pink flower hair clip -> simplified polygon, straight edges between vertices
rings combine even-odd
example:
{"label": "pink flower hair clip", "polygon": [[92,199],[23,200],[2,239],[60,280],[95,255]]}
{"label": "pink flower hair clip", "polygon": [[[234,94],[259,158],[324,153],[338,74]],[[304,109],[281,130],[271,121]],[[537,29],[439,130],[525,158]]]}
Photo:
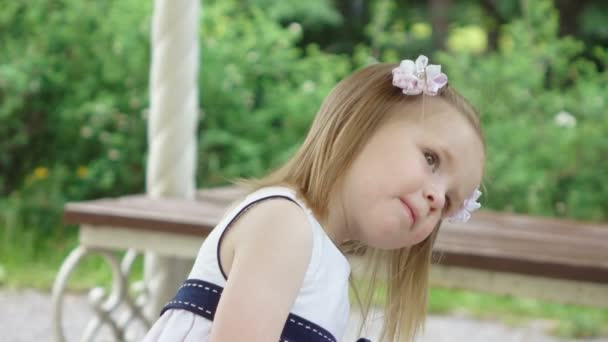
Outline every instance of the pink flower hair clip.
{"label": "pink flower hair clip", "polygon": [[392,69],[393,79],[393,85],[402,89],[405,95],[418,95],[422,93],[432,96],[437,95],[439,90],[447,84],[448,78],[446,74],[442,73],[440,65],[428,65],[428,59],[425,55],[420,55],[415,62],[411,60],[402,60],[399,67]]}
{"label": "pink flower hair clip", "polygon": [[463,206],[459,211],[452,215],[447,218],[447,221],[453,223],[464,223],[468,221],[471,217],[471,212],[478,210],[482,205],[477,201],[482,194],[482,192],[476,189],[473,194],[469,198],[464,201]]}

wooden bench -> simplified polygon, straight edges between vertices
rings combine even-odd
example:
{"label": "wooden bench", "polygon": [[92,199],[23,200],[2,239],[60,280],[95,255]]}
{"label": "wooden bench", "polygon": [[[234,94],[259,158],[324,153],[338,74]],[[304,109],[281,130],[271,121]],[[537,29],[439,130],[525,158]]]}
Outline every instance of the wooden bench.
{"label": "wooden bench", "polygon": [[64,222],[70,224],[78,224],[80,228],[80,243],[91,247],[117,249],[134,249],[140,251],[151,250],[169,256],[194,258],[204,238],[218,222],[230,204],[244,194],[243,190],[235,187],[226,187],[199,191],[194,200],[178,199],[151,199],[144,195],[134,195],[111,199],[103,199],[65,204]]}
{"label": "wooden bench", "polygon": [[[553,301],[603,307],[608,307],[608,225],[480,211],[467,224],[444,224],[435,245],[435,261],[431,273],[432,285],[536,298]],[[194,259],[205,237],[216,224],[230,204],[244,194],[242,189],[233,186],[199,191],[195,200],[173,199],[151,199],[143,195],[69,203],[65,207],[64,219],[66,223],[79,225],[80,245],[90,249],[105,251],[135,250],[139,252],[152,251],[164,256],[172,256]]]}

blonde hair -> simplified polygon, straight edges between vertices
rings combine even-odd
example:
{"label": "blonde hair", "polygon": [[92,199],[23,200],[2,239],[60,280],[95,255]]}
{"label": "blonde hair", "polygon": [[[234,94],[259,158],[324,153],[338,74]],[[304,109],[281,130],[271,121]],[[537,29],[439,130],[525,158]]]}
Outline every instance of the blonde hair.
{"label": "blonde hair", "polygon": [[[406,96],[397,88],[392,85],[392,70],[398,64],[376,64],[359,70],[335,86],[323,103],[302,146],[287,163],[263,179],[244,181],[255,190],[264,186],[284,185],[294,188],[318,218],[326,217],[330,194],[335,191],[340,180],[356,156],[376,130],[388,117],[392,109],[413,100],[417,96]],[[361,291],[354,289],[363,314],[364,322],[368,315],[383,268],[386,270],[386,296],[382,337],[392,341],[411,341],[423,325],[427,310],[428,278],[433,245],[439,229],[439,224],[423,242],[408,248],[386,251],[367,247],[358,242],[349,242],[344,251],[362,255],[367,262],[365,280],[369,285]],[[438,95],[454,107],[465,116],[484,141],[479,121],[479,115],[471,104],[447,84]]]}

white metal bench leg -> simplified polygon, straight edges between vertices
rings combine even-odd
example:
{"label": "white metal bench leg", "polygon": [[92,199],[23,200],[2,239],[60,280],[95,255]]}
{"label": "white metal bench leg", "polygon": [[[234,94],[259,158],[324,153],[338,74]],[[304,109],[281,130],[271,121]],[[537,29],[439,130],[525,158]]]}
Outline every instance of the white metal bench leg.
{"label": "white metal bench leg", "polygon": [[[105,290],[99,287],[93,288],[89,294],[89,300],[93,309],[95,316],[87,325],[81,337],[81,341],[93,341],[97,336],[101,328],[105,325],[109,327],[115,340],[120,341],[127,341],[127,329],[136,321],[141,322],[147,330],[151,326],[150,321],[143,316],[142,307],[145,302],[146,292],[144,287],[139,285],[139,292],[135,294],[138,298],[134,301],[128,292],[129,278],[133,263],[138,255],[135,251],[129,250],[121,261],[116,252],[103,249],[94,249],[83,246],[78,246],[71,252],[63,263],[54,284],[52,294],[52,307],[53,312],[52,321],[55,340],[59,342],[66,342],[63,326],[63,300],[70,275],[84,258],[92,254],[102,255],[111,266],[113,275],[111,292],[107,295]],[[125,314],[118,318],[112,315],[120,308]]]}

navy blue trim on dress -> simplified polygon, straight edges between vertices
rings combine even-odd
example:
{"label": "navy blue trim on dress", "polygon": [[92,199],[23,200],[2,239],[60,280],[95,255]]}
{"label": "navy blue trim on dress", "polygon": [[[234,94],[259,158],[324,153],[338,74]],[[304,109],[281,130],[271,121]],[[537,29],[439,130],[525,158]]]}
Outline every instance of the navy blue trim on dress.
{"label": "navy blue trim on dress", "polygon": [[[166,305],[161,311],[161,315],[168,310],[173,309],[183,309],[213,321],[214,316],[216,311],[223,288],[214,284],[202,280],[194,279],[188,279],[180,288],[175,298]],[[280,342],[337,342],[336,338],[328,331],[320,326],[301,317],[290,313],[288,317],[281,335]]]}
{"label": "navy blue trim on dress", "polygon": [[269,199],[274,198],[283,198],[295,203],[300,206],[295,200],[287,196],[283,195],[270,195],[265,197],[260,198],[248,204],[242,209],[229,221],[224,229],[221,234],[219,238],[216,252],[218,265],[220,271],[225,280],[227,280],[227,276],[221,264],[220,255],[220,247],[226,232],[227,232],[232,224],[243,214],[249,209],[259,202]]}
{"label": "navy blue trim on dress", "polygon": [[204,281],[196,279],[187,279],[180,288],[173,300],[165,305],[161,312],[161,316],[166,311],[170,309],[183,309],[204,317],[209,320],[213,321],[220,297],[223,288],[214,284]]}

